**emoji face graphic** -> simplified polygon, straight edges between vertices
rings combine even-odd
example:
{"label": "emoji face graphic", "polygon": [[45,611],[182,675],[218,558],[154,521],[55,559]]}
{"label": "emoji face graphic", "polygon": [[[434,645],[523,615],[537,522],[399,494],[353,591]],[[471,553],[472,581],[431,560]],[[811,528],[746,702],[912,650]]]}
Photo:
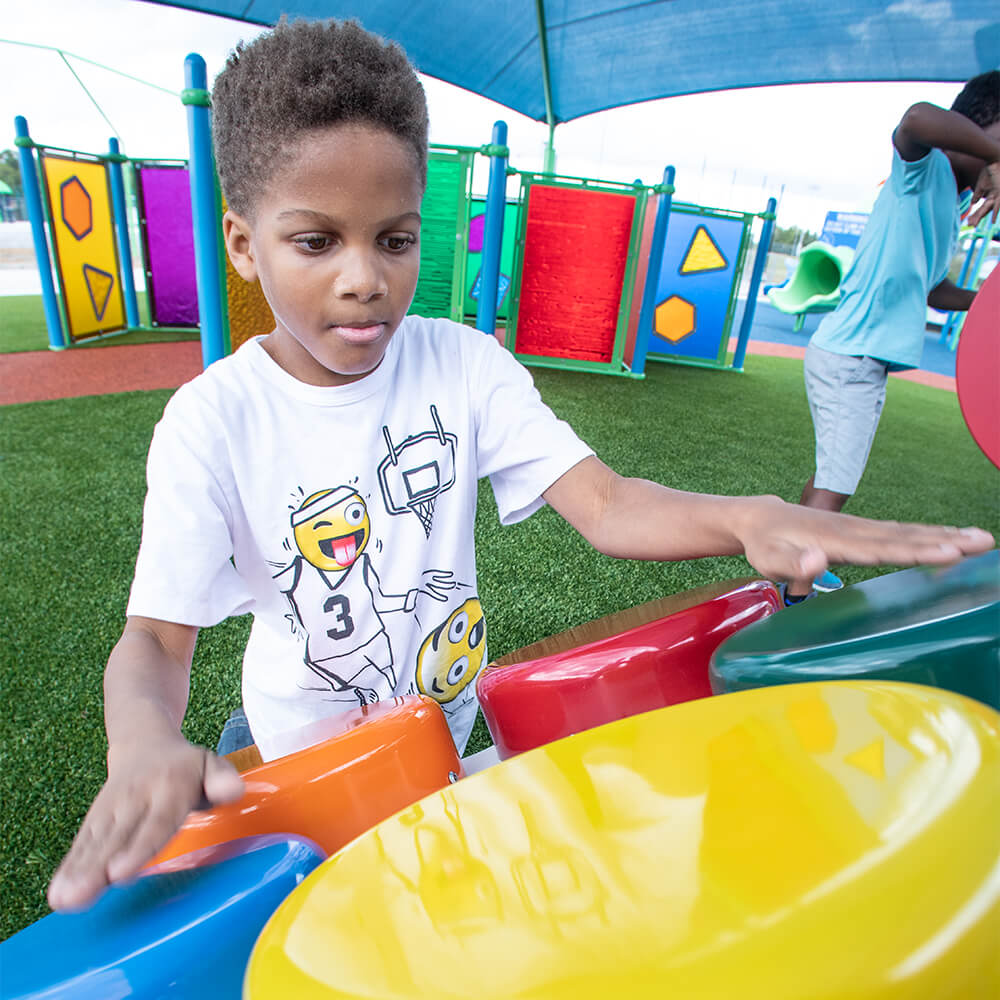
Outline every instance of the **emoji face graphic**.
{"label": "emoji face graphic", "polygon": [[370,524],[366,506],[360,495],[350,487],[342,486],[335,489],[323,490],[309,496],[291,517],[291,521],[296,544],[303,557],[312,565],[322,570],[341,571],[351,566],[364,550],[370,535]]}
{"label": "emoji face graphic", "polygon": [[466,601],[423,641],[417,658],[416,681],[419,691],[442,704],[453,701],[471,682],[482,665],[485,649],[485,623],[483,611],[477,598],[473,597]]}

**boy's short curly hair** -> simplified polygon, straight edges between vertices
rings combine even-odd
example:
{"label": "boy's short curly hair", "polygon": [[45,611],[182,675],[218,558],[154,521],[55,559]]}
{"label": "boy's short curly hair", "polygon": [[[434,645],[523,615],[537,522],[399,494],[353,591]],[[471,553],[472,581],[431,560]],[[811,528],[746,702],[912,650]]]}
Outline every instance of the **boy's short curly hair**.
{"label": "boy's short curly hair", "polygon": [[357,21],[280,21],[274,29],[247,44],[240,42],[215,81],[212,95],[214,148],[221,186],[230,207],[241,215],[252,215],[256,197],[300,136],[310,131],[343,123],[359,123],[381,127],[413,147],[422,185],[426,183],[428,124],[426,101],[422,85],[401,48],[365,30]]}
{"label": "boy's short curly hair", "polygon": [[962,114],[982,128],[988,128],[1000,119],[1000,70],[994,70],[979,75],[969,80],[954,101],[951,110]]}

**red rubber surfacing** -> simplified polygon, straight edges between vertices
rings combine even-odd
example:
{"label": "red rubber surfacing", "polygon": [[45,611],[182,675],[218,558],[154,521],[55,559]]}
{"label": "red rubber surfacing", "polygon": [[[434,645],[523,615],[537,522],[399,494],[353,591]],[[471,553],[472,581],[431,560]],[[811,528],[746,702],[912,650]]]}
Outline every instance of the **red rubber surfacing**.
{"label": "red rubber surfacing", "polygon": [[612,360],[636,199],[632,195],[533,184],[529,190],[524,256],[514,352],[521,354],[602,362]]}
{"label": "red rubber surfacing", "polygon": [[141,390],[175,388],[197,375],[202,369],[201,345],[197,340],[133,345],[119,345],[87,348],[77,347],[59,352],[39,351],[0,354],[0,405]]}

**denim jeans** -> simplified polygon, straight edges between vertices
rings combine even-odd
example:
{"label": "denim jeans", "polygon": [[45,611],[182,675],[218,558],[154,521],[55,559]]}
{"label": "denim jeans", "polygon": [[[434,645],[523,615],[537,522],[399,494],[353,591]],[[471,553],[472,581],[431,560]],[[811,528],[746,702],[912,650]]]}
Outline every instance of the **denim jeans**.
{"label": "denim jeans", "polygon": [[243,708],[241,705],[231,713],[224,726],[218,742],[216,753],[221,756],[247,747],[253,744],[254,740]]}

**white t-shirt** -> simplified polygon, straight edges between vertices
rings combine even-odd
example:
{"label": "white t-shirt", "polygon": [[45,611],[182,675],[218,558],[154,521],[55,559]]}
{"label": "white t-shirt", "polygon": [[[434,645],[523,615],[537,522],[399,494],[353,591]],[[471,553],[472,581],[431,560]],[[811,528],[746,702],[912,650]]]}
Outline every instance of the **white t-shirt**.
{"label": "white t-shirt", "polygon": [[592,451],[543,404],[526,370],[491,337],[454,323],[407,316],[375,372],[347,386],[319,387],[303,384],[280,368],[254,339],[178,390],[166,406],[150,446],[142,541],[127,613],[196,626],[211,626],[230,616],[252,612],[255,618],[243,662],[243,701],[254,737],[265,760],[278,737],[339,710],[394,695],[421,692],[439,700],[461,751],[475,718],[474,676],[485,661],[485,626],[478,598],[473,530],[479,477],[489,476],[503,524],[520,521],[543,505],[541,493]]}

